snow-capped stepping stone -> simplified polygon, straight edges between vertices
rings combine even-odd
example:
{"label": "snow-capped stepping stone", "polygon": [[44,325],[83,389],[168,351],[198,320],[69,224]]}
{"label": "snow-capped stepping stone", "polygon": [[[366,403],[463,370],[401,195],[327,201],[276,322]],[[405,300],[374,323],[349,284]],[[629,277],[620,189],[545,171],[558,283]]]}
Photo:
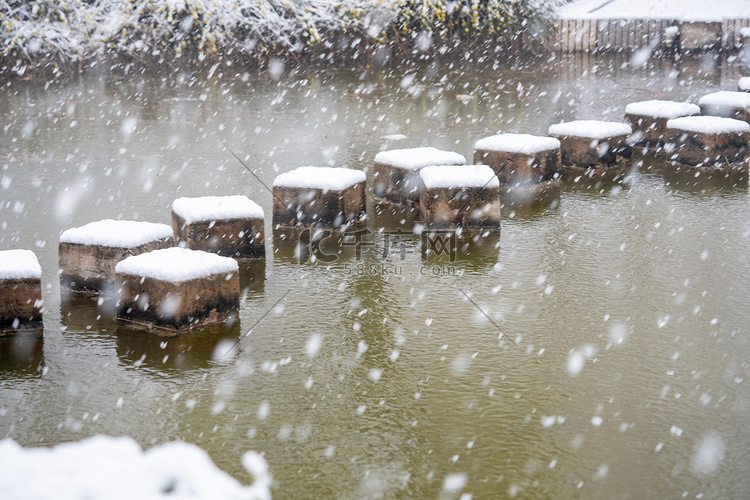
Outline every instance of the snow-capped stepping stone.
{"label": "snow-capped stepping stone", "polygon": [[172,225],[177,244],[192,249],[206,251],[232,257],[245,257],[264,256],[264,212],[260,206],[242,194],[234,196],[210,196],[194,198],[177,198],[172,205]]}
{"label": "snow-capped stepping stone", "polygon": [[627,124],[615,122],[588,120],[582,120],[555,124],[549,127],[549,135],[559,139],[561,143],[562,164],[582,167],[603,166],[611,166],[621,162],[630,157],[632,150],[628,140],[632,132],[631,127]]}
{"label": "snow-capped stepping stone", "polygon": [[488,165],[494,170],[501,184],[511,184],[540,183],[552,180],[561,165],[561,144],[558,139],[550,137],[542,137],[525,134],[517,134],[507,133],[484,138],[475,143],[474,163]]}
{"label": "snow-capped stepping stone", "polygon": [[450,165],[462,165],[466,163],[465,157],[455,152],[440,150],[433,147],[416,147],[418,148],[399,149],[379,152],[375,157],[374,163],[373,186],[374,194],[377,200],[399,204],[414,204],[419,201],[420,191],[420,185],[419,170],[427,166]]}
{"label": "snow-capped stepping stone", "polygon": [[273,209],[273,225],[283,227],[298,227],[340,228],[346,227],[364,218],[366,211],[365,187],[366,179],[364,172],[346,168],[320,167],[307,166],[295,169],[277,176],[273,183],[274,204]]}
{"label": "snow-capped stepping stone", "polygon": [[501,218],[500,183],[493,169],[486,165],[463,165],[461,166],[431,166],[421,169],[419,174],[422,184],[420,190],[420,208],[423,222],[429,229],[451,229],[457,227],[483,229],[499,229]]}
{"label": "snow-capped stepping stone", "polygon": [[203,251],[174,247],[150,252],[124,259],[116,265],[117,318],[151,327],[160,327],[178,331],[182,329],[205,324],[222,322],[236,316],[239,305],[239,268],[236,260]]}
{"label": "snow-capped stepping stone", "polygon": [[41,268],[35,253],[29,250],[16,249],[0,251],[0,334],[12,333],[18,331],[41,328],[42,324]]}
{"label": "snow-capped stepping stone", "polygon": [[707,115],[731,118],[750,122],[750,93],[746,92],[732,91],[721,91],[709,94],[702,97],[698,100],[702,114]]}
{"label": "snow-capped stepping stone", "polygon": [[61,234],[58,259],[61,272],[60,277],[62,286],[73,291],[82,292],[96,292],[111,291],[117,262],[127,257],[158,249],[170,247],[174,244],[172,227],[164,224],[136,221],[107,219],[90,223],[83,226],[66,230]]}
{"label": "snow-capped stepping stone", "polygon": [[750,137],[750,124],[741,120],[712,116],[692,116],[673,119],[667,122],[667,127],[670,137],[669,143],[666,149],[671,152],[670,159],[678,163],[695,166],[718,167],[727,167],[747,157]]}
{"label": "snow-capped stepping stone", "polygon": [[686,116],[698,115],[701,111],[699,106],[690,103],[660,100],[650,100],[628,104],[625,109],[625,118],[630,124],[632,128],[639,136],[638,144],[642,144],[651,147],[663,144],[666,132],[666,124],[668,120]]}

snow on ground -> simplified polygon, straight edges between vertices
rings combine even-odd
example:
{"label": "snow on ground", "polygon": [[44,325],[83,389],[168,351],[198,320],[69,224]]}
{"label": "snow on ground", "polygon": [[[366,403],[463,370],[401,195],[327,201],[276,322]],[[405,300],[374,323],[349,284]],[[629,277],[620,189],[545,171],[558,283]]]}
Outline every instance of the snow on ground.
{"label": "snow on ground", "polygon": [[744,121],[728,118],[709,116],[692,116],[688,117],[682,117],[667,121],[667,128],[692,132],[710,134],[715,134],[741,132],[750,131],[750,124]]}
{"label": "snow on ground", "polygon": [[658,100],[651,100],[628,104],[625,109],[625,113],[656,118],[668,118],[670,119],[685,116],[695,115],[700,113],[700,107],[694,104],[681,102]]}
{"label": "snow on ground", "polygon": [[355,170],[346,168],[324,167],[304,166],[279,175],[274,179],[273,186],[278,187],[300,188],[330,190],[343,190],[361,182],[365,182],[366,178],[365,173],[359,170]]}
{"label": "snow on ground", "polygon": [[495,188],[499,186],[499,181],[492,168],[486,165],[463,165],[459,166],[431,166],[425,167],[420,170],[420,177],[426,189],[439,188],[483,187]]}
{"label": "snow on ground", "polygon": [[550,135],[554,135],[576,137],[582,137],[594,139],[604,139],[616,136],[631,134],[632,130],[630,126],[625,123],[590,120],[582,120],[580,121],[574,121],[555,124],[550,126],[548,131]]}
{"label": "snow on ground", "polygon": [[41,267],[35,254],[31,250],[17,249],[0,251],[0,280],[5,279],[41,279]]}
{"label": "snow on ground", "polygon": [[165,239],[173,236],[173,231],[170,225],[137,221],[105,219],[87,224],[83,226],[66,230],[60,235],[60,242],[87,245],[98,245],[108,247],[132,248],[158,240]]}
{"label": "snow on ground", "polygon": [[86,499],[107,500],[153,500],[162,499],[185,500],[271,500],[270,487],[271,479],[265,460],[254,452],[247,452],[241,462],[255,480],[251,486],[244,486],[227,474],[216,467],[206,453],[195,445],[182,442],[172,442],[143,451],[138,443],[127,437],[96,436],[81,441],[61,444],[51,448],[24,448],[8,438],[0,442],[0,462],[2,469],[0,476],[0,496],[7,500],[82,500]]}
{"label": "snow on ground", "polygon": [[558,9],[558,18],[563,19],[664,19],[680,21],[710,21],[717,22],[723,19],[750,19],[750,2],[733,0],[676,0],[579,0],[564,5]]}
{"label": "snow on ground", "polygon": [[455,152],[440,150],[433,147],[419,147],[417,148],[399,149],[379,152],[375,157],[375,162],[410,170],[418,170],[427,166],[452,165],[464,165],[466,161],[465,157]]}
{"label": "snow on ground", "polygon": [[718,91],[720,92],[711,93],[704,96],[699,99],[699,105],[709,106],[743,108],[750,108],[750,93],[746,92],[732,91]]}
{"label": "snow on ground", "polygon": [[221,273],[238,272],[238,264],[234,259],[202,251],[176,247],[153,251],[129,257],[116,264],[115,268],[116,272],[150,278],[177,283],[205,277]]}
{"label": "snow on ground", "polygon": [[264,211],[259,205],[243,195],[235,196],[211,196],[192,198],[183,197],[175,200],[172,205],[172,210],[189,224],[198,221],[207,221],[231,219],[256,218],[264,218]]}
{"label": "snow on ground", "polygon": [[527,134],[519,134],[507,133],[484,138],[479,140],[475,144],[475,149],[479,149],[489,151],[496,151],[527,154],[531,155],[536,153],[553,149],[559,149],[561,145],[558,139],[550,137],[535,136]]}

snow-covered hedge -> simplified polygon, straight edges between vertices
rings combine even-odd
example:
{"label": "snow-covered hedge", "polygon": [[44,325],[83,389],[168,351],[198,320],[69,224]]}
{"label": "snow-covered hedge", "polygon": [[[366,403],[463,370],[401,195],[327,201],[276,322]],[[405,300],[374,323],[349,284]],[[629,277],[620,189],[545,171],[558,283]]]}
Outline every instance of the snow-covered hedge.
{"label": "snow-covered hedge", "polygon": [[227,57],[239,61],[251,60],[262,61],[271,57],[300,58],[323,51],[355,54],[359,50],[390,44],[423,51],[460,45],[475,46],[481,42],[507,43],[544,16],[546,9],[558,0],[0,0],[0,10],[3,66],[18,73],[45,68],[49,71],[82,68],[96,60],[105,59],[170,66],[186,62],[194,66],[213,64]]}

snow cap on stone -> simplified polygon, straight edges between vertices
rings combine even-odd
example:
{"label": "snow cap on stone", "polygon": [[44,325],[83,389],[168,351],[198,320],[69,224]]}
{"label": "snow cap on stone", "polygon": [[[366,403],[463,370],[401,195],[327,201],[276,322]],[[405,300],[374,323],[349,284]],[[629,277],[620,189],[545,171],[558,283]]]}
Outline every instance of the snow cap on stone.
{"label": "snow cap on stone", "polygon": [[462,165],[458,166],[431,166],[425,167],[420,170],[420,177],[426,189],[441,188],[473,188],[480,187],[495,188],[499,187],[499,181],[493,169],[486,165]]}
{"label": "snow cap on stone", "polygon": [[581,120],[577,121],[565,122],[551,125],[548,131],[550,135],[591,138],[589,139],[607,139],[615,136],[628,135],[632,133],[631,127],[625,123],[591,120]]}
{"label": "snow cap on stone", "polygon": [[375,162],[393,166],[409,170],[418,170],[427,166],[450,165],[462,165],[466,163],[465,157],[455,152],[440,150],[433,147],[416,147],[418,148],[398,149],[380,152],[375,157]]}
{"label": "snow cap on stone", "polygon": [[211,196],[192,198],[183,197],[175,200],[172,205],[172,210],[189,224],[198,221],[208,221],[234,219],[263,218],[263,210],[259,205],[243,195],[233,196]]}
{"label": "snow cap on stone", "polygon": [[561,145],[559,140],[555,138],[525,134],[506,133],[488,137],[478,140],[475,144],[475,149],[480,150],[527,154],[530,155],[554,149],[559,149]]}
{"label": "snow cap on stone", "polygon": [[667,121],[667,128],[685,131],[708,134],[736,133],[750,131],[750,124],[744,121],[728,118],[709,116],[692,116],[688,117],[682,117]]}
{"label": "snow cap on stone", "polygon": [[708,94],[699,99],[699,104],[710,107],[712,106],[721,107],[744,108],[750,108],[750,93],[746,92],[732,91],[721,91]]}
{"label": "snow cap on stone", "polygon": [[104,219],[87,224],[83,226],[66,230],[60,235],[60,242],[87,245],[96,245],[108,247],[132,248],[158,240],[166,239],[173,236],[173,231],[170,225],[138,221]]}
{"label": "snow cap on stone", "polygon": [[19,249],[8,250],[0,251],[0,280],[11,279],[37,279],[41,278],[41,267],[35,254],[31,250]]}
{"label": "snow cap on stone", "polygon": [[171,282],[178,283],[222,273],[238,272],[238,263],[234,259],[207,252],[176,247],[153,251],[129,257],[116,264],[115,271],[119,273],[128,274]]}
{"label": "snow cap on stone", "polygon": [[700,107],[694,104],[682,102],[659,100],[651,100],[639,102],[631,103],[626,106],[625,111],[626,114],[645,116],[656,118],[665,118],[670,119],[685,116],[696,115],[700,113]]}
{"label": "snow cap on stone", "polygon": [[279,175],[274,179],[273,186],[278,187],[318,189],[329,191],[336,191],[346,189],[358,183],[365,182],[366,178],[365,173],[359,170],[344,168],[304,166]]}

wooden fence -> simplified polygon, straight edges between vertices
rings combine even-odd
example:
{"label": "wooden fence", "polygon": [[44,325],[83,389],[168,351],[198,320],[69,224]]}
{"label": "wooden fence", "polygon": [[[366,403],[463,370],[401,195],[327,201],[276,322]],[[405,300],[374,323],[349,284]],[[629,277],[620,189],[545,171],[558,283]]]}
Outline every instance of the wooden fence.
{"label": "wooden fence", "polygon": [[[623,19],[593,20],[584,20],[565,19],[554,21],[550,42],[555,49],[564,52],[625,51],[632,51],[649,46],[658,47],[667,27],[679,25],[680,21],[667,19],[655,20]],[[735,50],[739,48],[741,38],[740,33],[741,28],[750,26],[750,19],[735,19],[722,21],[721,38],[721,50]]]}
{"label": "wooden fence", "polygon": [[731,19],[731,20],[722,20],[722,50],[734,50],[739,48],[740,46],[741,37],[740,30],[745,27],[750,27],[750,20]]}

